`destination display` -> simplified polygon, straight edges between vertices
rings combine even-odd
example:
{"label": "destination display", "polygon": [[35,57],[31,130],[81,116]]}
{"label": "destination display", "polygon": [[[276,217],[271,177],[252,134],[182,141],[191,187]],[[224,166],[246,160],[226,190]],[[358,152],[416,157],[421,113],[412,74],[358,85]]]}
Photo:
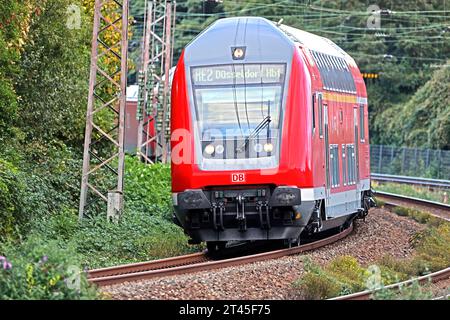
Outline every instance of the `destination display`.
{"label": "destination display", "polygon": [[257,84],[284,83],[286,64],[236,64],[234,65],[206,66],[204,67],[194,67],[191,69],[193,85],[223,85],[246,84]]}

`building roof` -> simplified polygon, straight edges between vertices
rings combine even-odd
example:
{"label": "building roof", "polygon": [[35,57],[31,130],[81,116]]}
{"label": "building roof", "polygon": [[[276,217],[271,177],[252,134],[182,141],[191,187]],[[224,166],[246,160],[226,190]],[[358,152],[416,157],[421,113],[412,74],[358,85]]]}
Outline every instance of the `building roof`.
{"label": "building roof", "polygon": [[138,97],[139,87],[138,85],[131,85],[127,87],[127,101],[136,102],[138,101]]}

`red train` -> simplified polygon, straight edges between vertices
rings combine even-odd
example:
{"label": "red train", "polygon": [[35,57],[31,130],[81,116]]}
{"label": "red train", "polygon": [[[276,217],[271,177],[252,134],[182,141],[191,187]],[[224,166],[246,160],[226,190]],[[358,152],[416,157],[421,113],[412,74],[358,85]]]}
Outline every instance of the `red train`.
{"label": "red train", "polygon": [[373,203],[370,191],[370,164],[367,96],[364,81],[353,59],[333,42],[325,38],[284,25],[278,25],[260,17],[239,17],[218,20],[187,45],[180,58],[173,78],[171,119],[172,141],[172,188],[176,223],[183,227],[193,243],[206,241],[210,250],[222,248],[228,241],[285,239],[289,243],[300,243],[300,235],[348,225],[354,217],[364,217]]}

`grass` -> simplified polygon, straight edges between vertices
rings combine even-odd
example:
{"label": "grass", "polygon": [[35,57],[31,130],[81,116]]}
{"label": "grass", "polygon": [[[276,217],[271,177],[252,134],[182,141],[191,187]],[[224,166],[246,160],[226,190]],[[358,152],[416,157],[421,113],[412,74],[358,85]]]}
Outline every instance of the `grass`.
{"label": "grass", "polygon": [[[385,256],[378,260],[375,264],[365,267],[359,264],[356,258],[349,256],[337,257],[324,266],[316,264],[307,258],[304,263],[306,273],[292,284],[299,297],[306,299],[325,299],[368,289],[382,288],[387,285],[430,273],[446,268],[450,265],[450,223],[434,217],[426,213],[407,208],[397,207],[394,212],[402,216],[407,216],[421,223],[427,224],[428,228],[416,234],[411,241],[415,251],[412,257],[401,260],[389,256]],[[396,293],[386,290],[382,290],[373,298],[378,299],[430,299],[430,291],[418,285],[412,285],[411,287],[405,288]]]}
{"label": "grass", "polygon": [[382,289],[374,293],[372,299],[375,300],[429,300],[433,298],[433,293],[431,289],[428,285],[421,285],[415,280],[411,285],[407,286],[403,286],[396,290]]}
{"label": "grass", "polygon": [[379,183],[372,180],[372,186],[375,190],[387,192],[406,196],[415,197],[421,199],[427,200],[444,203],[449,203],[449,199],[450,195],[448,191],[440,189],[436,189],[430,190],[429,188],[421,186],[405,184],[393,183],[390,182],[386,183]]}
{"label": "grass", "polygon": [[38,299],[56,300],[63,299],[94,299],[99,297],[94,287],[88,284],[86,277],[83,271],[80,267],[80,256],[72,245],[67,246],[63,248],[59,242],[54,240],[50,241],[46,239],[42,239],[37,236],[30,236],[19,245],[11,242],[6,242],[0,243],[0,252],[4,255],[0,257],[0,300],[19,299],[23,300]]}
{"label": "grass", "polygon": [[126,211],[117,224],[107,222],[105,217],[101,216],[88,219],[80,223],[72,212],[68,211],[57,215],[40,219],[33,229],[32,234],[43,239],[57,241],[61,247],[73,246],[80,255],[80,261],[83,267],[90,268],[95,268],[147,260],[151,260],[183,254],[199,250],[196,246],[187,245],[187,239],[182,230],[171,222],[161,217],[155,217],[146,212],[134,211]]}
{"label": "grass", "polygon": [[[148,166],[134,158],[126,157],[125,189],[125,209],[118,223],[107,222],[105,211],[79,222],[76,208],[64,208],[50,214],[38,215],[31,221],[29,231],[18,238],[0,241],[0,259],[8,259],[0,262],[0,299],[86,299],[101,298],[92,287],[88,285],[84,275],[79,272],[77,278],[82,285],[82,289],[70,289],[66,282],[72,277],[69,271],[89,269],[174,256],[198,251],[202,247],[188,245],[188,239],[183,230],[171,221],[172,211],[170,166],[160,164]],[[44,264],[40,261],[44,258],[50,262]],[[6,261],[6,270],[2,265]],[[10,262],[13,268],[8,268]]]}
{"label": "grass", "polygon": [[63,246],[73,246],[80,255],[83,267],[95,268],[133,262],[163,258],[188,253],[199,250],[199,246],[192,246],[187,244],[188,238],[184,234],[182,229],[174,224],[171,220],[172,209],[170,185],[170,166],[158,164],[150,166],[143,164],[134,158],[128,157],[126,161],[125,192],[125,209],[119,223],[107,223],[106,214],[101,214],[83,220],[80,224],[74,209],[68,209],[53,215],[41,217],[34,222],[31,233],[43,239],[56,240]]}

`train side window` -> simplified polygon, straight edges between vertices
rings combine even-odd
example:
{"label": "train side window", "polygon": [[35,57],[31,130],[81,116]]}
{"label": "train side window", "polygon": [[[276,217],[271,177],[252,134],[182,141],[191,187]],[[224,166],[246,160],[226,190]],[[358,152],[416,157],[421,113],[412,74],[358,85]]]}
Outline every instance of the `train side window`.
{"label": "train side window", "polygon": [[365,132],[364,109],[364,105],[360,105],[360,140],[363,144],[365,141]]}
{"label": "train side window", "polygon": [[340,172],[339,167],[340,169],[339,162],[339,145],[335,145],[335,159],[336,181],[336,186],[339,186],[340,184]]}
{"label": "train side window", "polygon": [[338,145],[330,145],[330,158],[331,168],[332,180],[331,178],[332,183],[332,187],[338,187],[340,183],[339,170],[339,150]]}
{"label": "train side window", "polygon": [[355,184],[356,180],[356,163],[355,150],[355,146],[356,145],[352,144],[351,149],[351,155],[352,173],[352,184]]}
{"label": "train side window", "polygon": [[319,124],[318,122],[319,128],[319,137],[322,138],[323,138],[323,107],[322,98],[322,94],[319,93],[318,96],[318,110]]}
{"label": "train side window", "polygon": [[329,55],[329,57],[332,73],[333,85],[333,89],[336,91],[340,91],[340,86],[341,88],[340,82],[338,76],[338,69],[336,65],[335,57],[331,55]]}
{"label": "train side window", "polygon": [[316,125],[315,114],[315,107],[316,95],[315,92],[312,96],[312,129],[313,135],[315,132]]}
{"label": "train side window", "polygon": [[347,167],[348,181],[348,185],[350,185],[355,184],[356,180],[356,167],[355,152],[355,148],[353,144],[348,144],[347,147],[346,157],[347,159]]}
{"label": "train side window", "polygon": [[347,171],[346,152],[346,148],[345,144],[342,144],[342,164],[343,180],[343,184],[344,186],[347,185]]}

